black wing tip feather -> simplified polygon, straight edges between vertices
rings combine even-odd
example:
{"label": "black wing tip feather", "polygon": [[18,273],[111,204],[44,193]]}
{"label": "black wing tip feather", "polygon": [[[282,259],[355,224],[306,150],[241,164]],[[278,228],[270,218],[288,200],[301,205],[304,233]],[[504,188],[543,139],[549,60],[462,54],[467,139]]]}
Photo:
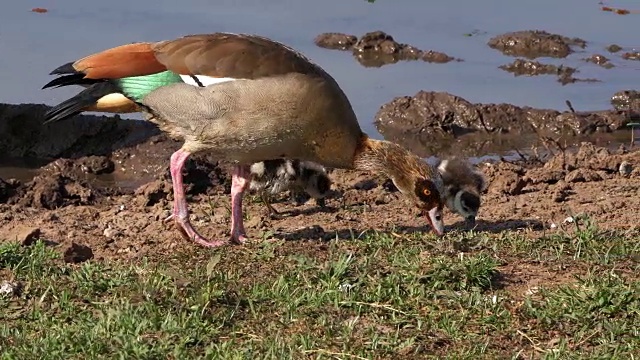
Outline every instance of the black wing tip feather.
{"label": "black wing tip feather", "polygon": [[53,70],[49,75],[54,75],[73,74],[80,74],[73,66],[74,62],[69,62]]}
{"label": "black wing tip feather", "polygon": [[71,85],[89,85],[94,84],[101,81],[100,80],[90,79],[85,79],[83,73],[79,73],[75,74],[63,75],[54,79],[43,86],[42,89],[45,89],[55,87],[59,87]]}
{"label": "black wing tip feather", "polygon": [[75,97],[65,101],[54,107],[45,113],[45,120],[42,125],[45,125],[54,122],[60,121],[71,117],[80,113],[84,107],[90,105],[83,102],[79,102]]}
{"label": "black wing tip feather", "polygon": [[45,113],[44,118],[43,125],[67,119],[80,113],[87,107],[93,105],[102,97],[115,92],[120,92],[120,89],[114,84],[110,82],[97,82],[87,88],[73,97],[66,100],[50,109]]}

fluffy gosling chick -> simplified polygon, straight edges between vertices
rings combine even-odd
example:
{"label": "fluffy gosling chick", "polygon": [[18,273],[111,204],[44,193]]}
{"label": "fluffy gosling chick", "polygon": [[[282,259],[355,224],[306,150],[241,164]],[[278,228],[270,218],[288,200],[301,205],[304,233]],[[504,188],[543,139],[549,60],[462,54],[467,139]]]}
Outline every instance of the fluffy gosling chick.
{"label": "fluffy gosling chick", "polygon": [[445,190],[446,205],[451,211],[464,217],[467,223],[474,225],[481,205],[481,194],[485,189],[486,185],[486,181],[482,173],[467,161],[457,158],[449,158],[441,161],[437,167],[443,179]]}
{"label": "fluffy gosling chick", "polygon": [[305,161],[282,159],[276,159],[254,163],[250,168],[252,179],[250,185],[250,189],[258,193],[268,209],[271,217],[280,213],[271,205],[271,196],[289,190],[292,198],[297,204],[305,203],[310,197],[314,198],[319,206],[325,207],[325,198],[331,186],[331,182],[324,167],[316,163]]}

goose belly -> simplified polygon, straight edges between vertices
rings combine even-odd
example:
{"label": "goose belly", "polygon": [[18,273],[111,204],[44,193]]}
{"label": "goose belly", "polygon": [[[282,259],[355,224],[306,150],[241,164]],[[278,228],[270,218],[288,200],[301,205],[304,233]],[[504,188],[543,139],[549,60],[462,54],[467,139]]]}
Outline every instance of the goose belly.
{"label": "goose belly", "polygon": [[221,160],[226,160],[244,164],[249,164],[260,161],[282,158],[315,161],[319,161],[316,151],[315,141],[302,129],[293,127],[288,128],[266,119],[258,126],[240,126],[222,121],[213,124],[205,131],[208,135],[204,138],[197,138],[187,139],[188,146],[194,146],[193,151],[201,151],[206,152]]}

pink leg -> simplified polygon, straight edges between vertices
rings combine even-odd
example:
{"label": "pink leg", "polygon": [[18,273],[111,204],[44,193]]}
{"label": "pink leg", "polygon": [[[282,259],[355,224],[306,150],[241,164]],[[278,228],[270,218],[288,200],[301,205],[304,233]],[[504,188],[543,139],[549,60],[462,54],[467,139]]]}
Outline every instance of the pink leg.
{"label": "pink leg", "polygon": [[243,213],[242,206],[243,194],[250,185],[251,177],[249,167],[246,166],[236,165],[233,170],[232,178],[231,197],[232,214],[231,225],[231,237],[230,241],[237,244],[241,244],[247,240],[246,233],[243,223]]}
{"label": "pink leg", "polygon": [[172,179],[174,195],[174,203],[173,214],[167,220],[173,218],[183,236],[201,245],[211,247],[215,247],[223,245],[224,241],[210,241],[199,234],[190,224],[188,207],[184,191],[182,172],[185,162],[190,155],[188,151],[181,149],[172,154],[170,164],[170,170]]}

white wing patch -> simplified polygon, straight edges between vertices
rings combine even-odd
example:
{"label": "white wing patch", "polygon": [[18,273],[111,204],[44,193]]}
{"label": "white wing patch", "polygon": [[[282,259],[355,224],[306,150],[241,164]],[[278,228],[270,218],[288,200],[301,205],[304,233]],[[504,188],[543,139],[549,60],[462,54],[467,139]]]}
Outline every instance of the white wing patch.
{"label": "white wing patch", "polygon": [[446,172],[446,169],[449,161],[447,160],[443,160],[438,167],[438,170],[442,173]]}
{"label": "white wing patch", "polygon": [[183,81],[188,84],[194,86],[202,86],[204,87],[224,82],[238,80],[234,78],[222,77],[224,78],[219,78],[201,75],[180,75]]}
{"label": "white wing patch", "polygon": [[111,93],[104,96],[97,100],[97,104],[100,105],[108,104],[112,104],[120,102],[130,102],[130,100],[120,93]]}

